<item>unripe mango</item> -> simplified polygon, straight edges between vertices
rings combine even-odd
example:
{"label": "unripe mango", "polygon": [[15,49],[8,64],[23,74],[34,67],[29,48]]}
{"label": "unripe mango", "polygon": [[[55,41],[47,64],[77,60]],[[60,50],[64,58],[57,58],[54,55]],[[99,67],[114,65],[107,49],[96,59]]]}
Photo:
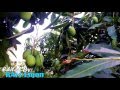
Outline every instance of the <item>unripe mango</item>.
{"label": "unripe mango", "polygon": [[75,28],[72,26],[70,26],[68,30],[68,35],[73,36],[75,36],[76,32]]}

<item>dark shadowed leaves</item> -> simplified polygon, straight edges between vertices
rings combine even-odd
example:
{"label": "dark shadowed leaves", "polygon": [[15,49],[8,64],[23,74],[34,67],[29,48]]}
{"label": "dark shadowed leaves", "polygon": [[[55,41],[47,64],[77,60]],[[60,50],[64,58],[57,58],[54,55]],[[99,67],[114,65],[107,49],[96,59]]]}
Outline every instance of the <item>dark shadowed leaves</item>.
{"label": "dark shadowed leaves", "polygon": [[108,16],[106,16],[102,19],[106,22],[112,22],[112,17]]}
{"label": "dark shadowed leaves", "polygon": [[116,78],[111,74],[113,73],[111,69],[106,69],[99,72],[95,72],[97,73],[93,74],[93,77],[98,78]]}

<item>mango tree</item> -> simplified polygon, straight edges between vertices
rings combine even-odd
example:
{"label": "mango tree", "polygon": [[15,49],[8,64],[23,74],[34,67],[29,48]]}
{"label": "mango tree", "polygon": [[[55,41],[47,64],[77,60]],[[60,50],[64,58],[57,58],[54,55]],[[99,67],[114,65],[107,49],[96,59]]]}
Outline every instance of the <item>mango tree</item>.
{"label": "mango tree", "polygon": [[[115,72],[119,71],[119,68],[116,70],[110,68],[120,64],[119,57],[119,50],[120,45],[119,44],[120,40],[119,37],[120,13],[118,12],[85,12],[82,18],[78,16],[83,12],[1,12],[0,15],[0,27],[1,31],[0,36],[0,67],[4,67],[6,65],[10,66],[10,60],[8,55],[6,52],[10,49],[8,48],[13,47],[17,50],[17,48],[16,44],[20,44],[20,43],[16,38],[20,37],[21,35],[33,32],[35,30],[34,27],[36,24],[40,24],[40,25],[44,24],[44,20],[51,14],[51,22],[44,30],[51,28],[51,32],[47,34],[43,35],[43,37],[37,40],[37,43],[32,46],[28,45],[28,46],[23,54],[23,58],[26,59],[26,66],[35,68],[35,72],[41,72],[41,71],[45,73],[45,77],[63,77],[67,78],[72,77],[78,78],[79,77],[94,76],[95,73],[102,70],[109,68],[113,71]],[[19,22],[22,18],[25,22],[23,25],[24,28],[28,26],[28,24],[31,24],[30,28],[25,30],[21,32],[19,32],[14,28]],[[39,51],[35,49],[36,47],[37,46],[41,47]],[[11,53],[15,54],[11,51]],[[111,73],[109,73],[110,77]],[[30,51],[30,53],[27,52]]]}

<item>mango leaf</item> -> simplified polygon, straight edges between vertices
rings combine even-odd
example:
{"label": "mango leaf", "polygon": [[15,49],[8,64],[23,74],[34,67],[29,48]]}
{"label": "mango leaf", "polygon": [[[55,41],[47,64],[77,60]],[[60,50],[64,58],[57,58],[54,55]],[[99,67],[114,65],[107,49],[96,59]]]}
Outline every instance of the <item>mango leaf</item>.
{"label": "mango leaf", "polygon": [[0,78],[1,78],[5,75],[4,72],[3,73],[0,69]]}
{"label": "mango leaf", "polygon": [[96,29],[94,28],[99,27],[104,23],[98,23],[100,24],[95,24],[90,27],[89,29]]}
{"label": "mango leaf", "polygon": [[67,26],[69,23],[70,22],[65,22],[65,23],[58,25],[51,27],[51,29],[56,29]]}
{"label": "mango leaf", "polygon": [[17,38],[22,35],[25,34],[30,33],[34,31],[34,27],[30,26],[32,27],[19,33],[12,36],[6,39],[8,39]]}
{"label": "mango leaf", "polygon": [[16,56],[12,50],[9,50],[13,55],[17,58]]}
{"label": "mango leaf", "polygon": [[65,12],[61,14],[64,16],[71,16],[69,17],[73,16],[73,12]]}
{"label": "mango leaf", "polygon": [[116,30],[114,24],[113,26],[109,26],[107,29],[108,34],[112,39],[117,38],[117,35]]}
{"label": "mango leaf", "polygon": [[51,22],[46,28],[42,29],[45,30],[49,28],[55,23],[56,23],[61,15],[60,13],[59,16],[54,19],[53,22]]}
{"label": "mango leaf", "polygon": [[112,17],[108,16],[106,16],[102,19],[107,22],[112,22]]}
{"label": "mango leaf", "polygon": [[111,44],[113,48],[119,48],[117,47],[118,41],[117,43],[117,38],[113,38],[115,39],[112,39]]}
{"label": "mango leaf", "polygon": [[105,44],[90,44],[86,46],[85,50],[87,50],[87,51],[92,53],[93,54],[103,57],[119,57],[120,53],[120,49],[116,49],[118,50],[112,48],[112,46]]}
{"label": "mango leaf", "polygon": [[113,48],[117,48],[117,42],[118,44],[117,39],[117,35],[116,30],[114,24],[113,26],[109,26],[107,29],[108,34],[112,39],[111,44]]}
{"label": "mango leaf", "polygon": [[98,72],[93,75],[92,76],[96,78],[114,78],[116,77],[112,76],[112,72],[113,73],[111,69],[106,69],[104,70],[103,70],[99,72]]}
{"label": "mango leaf", "polygon": [[8,54],[6,54],[5,57],[6,62],[8,66],[11,66],[11,62],[9,61],[11,61]]}
{"label": "mango leaf", "polygon": [[73,16],[73,12],[53,12],[57,14],[63,13],[60,15],[65,16],[71,16],[69,17]]}
{"label": "mango leaf", "polygon": [[89,63],[87,63],[80,65],[73,69],[69,71],[65,74],[60,77],[61,78],[80,78],[93,75],[94,74],[99,71],[112,67],[113,67],[120,64],[120,61],[115,60],[111,60],[110,59],[106,60],[98,60],[100,61],[96,60]]}

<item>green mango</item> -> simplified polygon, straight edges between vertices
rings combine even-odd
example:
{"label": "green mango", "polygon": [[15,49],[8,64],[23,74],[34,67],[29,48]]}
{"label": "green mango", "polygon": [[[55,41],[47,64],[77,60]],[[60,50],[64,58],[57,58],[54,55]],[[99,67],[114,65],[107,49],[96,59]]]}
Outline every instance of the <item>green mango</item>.
{"label": "green mango", "polygon": [[27,56],[32,54],[32,51],[29,49],[28,49],[24,51],[23,54],[23,59],[26,59]]}
{"label": "green mango", "polygon": [[32,55],[28,55],[26,58],[26,65],[29,67],[33,67],[35,65],[36,61],[34,56]]}
{"label": "green mango", "polygon": [[98,23],[98,18],[95,16],[93,16],[92,19],[95,23]]}
{"label": "green mango", "polygon": [[22,20],[23,19],[25,21],[29,21],[31,18],[33,13],[31,12],[20,12],[20,16]]}
{"label": "green mango", "polygon": [[35,60],[36,58],[36,66],[39,67],[43,67],[44,56],[41,54],[37,55],[36,54]]}
{"label": "green mango", "polygon": [[68,30],[68,35],[71,36],[75,36],[76,35],[76,31],[74,27],[72,26],[70,26]]}

